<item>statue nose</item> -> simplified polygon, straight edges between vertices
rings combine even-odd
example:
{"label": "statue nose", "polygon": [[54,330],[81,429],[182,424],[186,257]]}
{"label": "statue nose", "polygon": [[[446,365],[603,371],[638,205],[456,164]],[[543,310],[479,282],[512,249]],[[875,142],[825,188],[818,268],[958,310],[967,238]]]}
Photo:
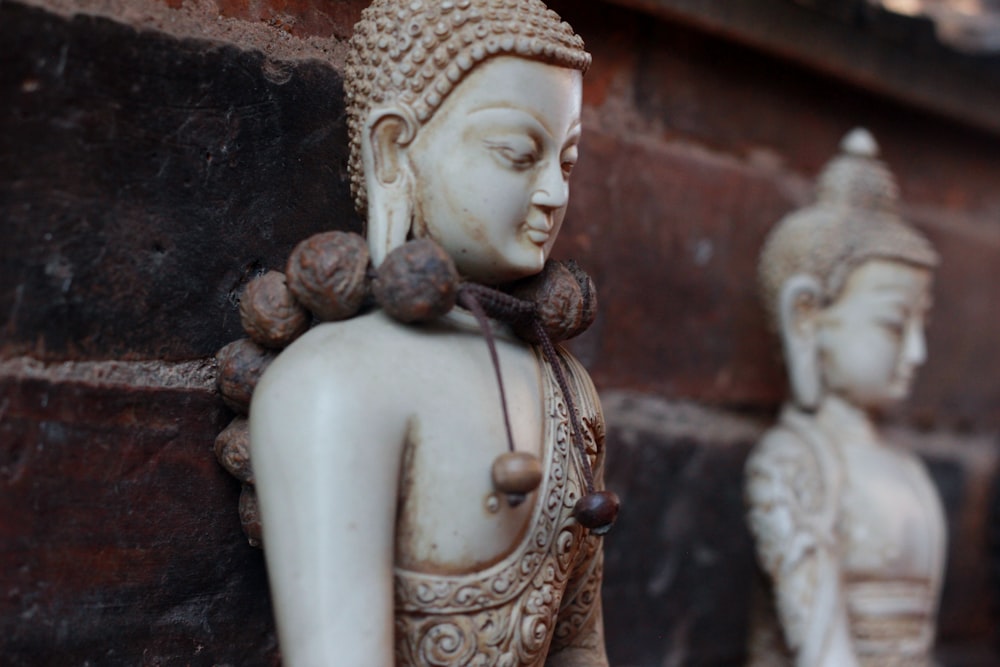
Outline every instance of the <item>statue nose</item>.
{"label": "statue nose", "polygon": [[539,172],[536,187],[531,197],[531,204],[548,210],[552,210],[567,206],[569,193],[568,183],[563,174],[561,166],[556,159]]}
{"label": "statue nose", "polygon": [[924,331],[922,323],[917,321],[911,321],[906,328],[906,332],[904,342],[903,356],[906,361],[915,366],[923,363],[926,359],[926,343]]}

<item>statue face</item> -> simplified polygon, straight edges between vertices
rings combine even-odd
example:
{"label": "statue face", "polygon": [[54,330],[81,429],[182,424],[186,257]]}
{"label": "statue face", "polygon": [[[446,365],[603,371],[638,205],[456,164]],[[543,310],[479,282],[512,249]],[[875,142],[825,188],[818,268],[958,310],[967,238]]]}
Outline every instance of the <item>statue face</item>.
{"label": "statue face", "polygon": [[840,296],[835,303],[820,314],[818,324],[818,347],[820,371],[827,390],[840,395],[851,402],[866,407],[874,407],[900,400],[908,394],[915,370],[926,358],[924,331],[925,318],[930,305],[931,272],[926,269],[888,260],[871,260],[862,264],[851,273]]}
{"label": "statue face", "polygon": [[577,71],[505,55],[482,63],[463,80],[422,129],[406,151],[413,179],[413,235],[433,237],[454,259],[461,274],[484,283],[502,283],[541,271],[562,223],[568,201],[570,172],[576,162],[580,128],[582,74]]}

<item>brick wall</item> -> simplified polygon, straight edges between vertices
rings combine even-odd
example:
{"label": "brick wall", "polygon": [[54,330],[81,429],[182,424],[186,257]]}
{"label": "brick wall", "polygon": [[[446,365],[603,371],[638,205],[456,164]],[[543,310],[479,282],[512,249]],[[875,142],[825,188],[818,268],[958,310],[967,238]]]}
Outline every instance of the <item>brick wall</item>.
{"label": "brick wall", "polygon": [[[21,0],[0,4],[0,115],[0,313],[0,495],[9,507],[0,513],[0,650],[7,664],[267,665],[278,662],[261,555],[245,545],[235,512],[238,485],[215,465],[210,445],[228,415],[212,391],[212,352],[239,334],[235,298],[244,283],[263,268],[280,266],[294,242],[320,229],[360,229],[348,199],[341,77],[343,42],[365,1],[151,0]],[[778,217],[811,198],[811,182],[847,130],[860,123],[872,129],[899,178],[908,213],[943,253],[929,338],[930,358],[907,405],[887,416],[892,436],[923,454],[946,503],[951,543],[941,622],[941,657],[945,665],[996,665],[996,558],[989,542],[995,507],[1000,394],[996,266],[1000,253],[1000,140],[991,128],[896,94],[905,81],[875,87],[688,17],[665,1],[616,4],[551,1],[585,38],[596,62],[585,80],[585,141],[558,255],[575,257],[593,274],[601,291],[601,314],[594,328],[573,344],[603,393],[610,430],[609,481],[627,505],[607,545],[605,600],[609,649],[615,665],[739,665],[742,661],[754,566],[740,501],[741,463],[785,394],[780,359],[756,302],[752,273],[761,238]],[[784,0],[756,0],[764,16],[784,17]],[[977,81],[986,100],[991,82]]]}

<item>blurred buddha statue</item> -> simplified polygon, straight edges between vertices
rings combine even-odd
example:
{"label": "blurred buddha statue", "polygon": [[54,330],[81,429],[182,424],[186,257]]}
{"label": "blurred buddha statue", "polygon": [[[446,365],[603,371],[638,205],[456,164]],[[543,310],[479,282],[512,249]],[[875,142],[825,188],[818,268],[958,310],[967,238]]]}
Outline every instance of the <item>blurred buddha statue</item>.
{"label": "blurred buddha statue", "polygon": [[[409,325],[376,308],[351,319],[316,325],[279,354],[256,387],[250,409],[250,444],[266,558],[283,660],[290,667],[386,667],[391,665],[606,666],[600,597],[602,525],[590,531],[581,523],[579,502],[601,495],[604,427],[596,392],[581,365],[563,350],[545,354],[496,321],[495,364],[476,319],[462,308]],[[463,284],[496,287],[541,274],[564,219],[581,130],[581,79],[591,60],[579,37],[539,0],[375,0],[355,28],[345,69],[353,194],[367,222],[367,244],[376,269],[403,246],[431,239],[451,259]],[[518,463],[538,461],[537,489],[520,495],[499,493],[496,463],[512,441]],[[502,368],[507,408],[501,410],[495,374]],[[515,465],[509,475],[532,476]]]}
{"label": "blurred buddha statue", "polygon": [[760,257],[759,274],[765,305],[781,339],[792,394],[779,419],[754,448],[745,470],[748,519],[759,562],[773,587],[773,606],[780,633],[758,614],[752,632],[750,665],[795,665],[799,667],[930,667],[946,545],[946,531],[941,502],[922,463],[909,451],[884,441],[870,413],[907,397],[916,369],[926,357],[924,329],[937,255],[927,240],[900,218],[895,178],[877,158],[878,148],[868,131],[855,130],[844,139],[842,153],[829,163],[819,179],[817,203],[789,214],[771,232]]}

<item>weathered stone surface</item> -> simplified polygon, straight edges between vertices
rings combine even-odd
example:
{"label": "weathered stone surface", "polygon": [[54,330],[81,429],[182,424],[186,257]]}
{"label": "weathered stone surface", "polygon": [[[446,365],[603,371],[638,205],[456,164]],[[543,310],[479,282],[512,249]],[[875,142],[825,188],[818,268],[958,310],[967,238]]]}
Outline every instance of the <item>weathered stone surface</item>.
{"label": "weathered stone surface", "polygon": [[0,498],[0,650],[5,666],[34,667],[41,665],[277,665],[277,656],[262,558],[241,533],[238,511],[239,485],[214,460],[211,443],[229,416],[209,381],[189,369],[97,365],[82,369],[22,367],[7,362],[0,373]]}
{"label": "weathered stone surface", "polygon": [[[864,124],[877,138],[884,158],[899,178],[903,203],[967,216],[986,228],[1000,228],[1000,191],[994,186],[1000,176],[1000,136],[929,114],[844,83],[825,74],[721,38],[695,37],[689,29],[667,23],[650,23],[647,17],[609,12],[598,38],[587,43],[594,52],[595,73],[607,78],[604,68],[620,68],[626,54],[631,54],[630,69],[614,73],[625,80],[620,89],[650,139],[682,141],[747,162],[758,169],[811,181],[836,149],[845,133],[855,126]],[[983,98],[972,96],[968,103],[992,110]],[[915,70],[927,64],[928,59],[910,58]],[[615,116],[606,115],[606,130],[615,130]],[[971,83],[982,83],[982,77],[969,73]]]}
{"label": "weathered stone surface", "polygon": [[275,64],[258,53],[219,43],[175,38],[84,15],[68,19],[7,1],[0,6],[0,43],[4,44],[0,76],[0,212],[4,225],[0,247],[0,306],[4,355],[26,352],[45,358],[113,357],[176,359],[208,355],[240,334],[235,301],[247,280],[267,268],[281,268],[294,244],[320,229],[359,229],[348,195],[341,78],[332,67],[312,60]]}
{"label": "weathered stone surface", "polygon": [[[265,21],[295,35],[317,35],[321,36],[334,35],[344,38],[349,37],[354,24],[359,19],[362,9],[370,4],[369,0],[339,0],[335,3],[325,0],[213,0],[221,15],[253,21]],[[180,0],[161,0],[174,6],[180,5]]]}
{"label": "weathered stone surface", "polygon": [[617,393],[601,395],[609,428],[607,486],[621,496],[622,510],[613,531],[605,538],[605,570],[603,592],[606,633],[611,664],[626,666],[679,665],[738,665],[744,663],[749,594],[755,571],[752,546],[742,518],[742,470],[744,460],[763,423],[684,405],[669,404],[649,396]]}

